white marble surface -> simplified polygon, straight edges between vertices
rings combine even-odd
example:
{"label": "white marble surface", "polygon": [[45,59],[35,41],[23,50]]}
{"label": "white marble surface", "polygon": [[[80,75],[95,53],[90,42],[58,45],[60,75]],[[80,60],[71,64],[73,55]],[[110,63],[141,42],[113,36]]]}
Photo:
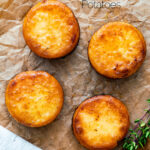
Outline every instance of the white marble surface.
{"label": "white marble surface", "polygon": [[11,132],[5,128],[1,126],[0,127],[0,150],[41,150],[41,149],[28,142],[22,138]]}

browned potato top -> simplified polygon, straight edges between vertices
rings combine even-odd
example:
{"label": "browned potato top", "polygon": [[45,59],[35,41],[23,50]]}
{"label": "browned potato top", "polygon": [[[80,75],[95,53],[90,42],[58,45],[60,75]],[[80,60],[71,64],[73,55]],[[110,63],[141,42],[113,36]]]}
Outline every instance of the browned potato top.
{"label": "browned potato top", "polygon": [[127,77],[131,75],[136,72],[143,62],[145,58],[146,52],[146,46],[145,41],[142,35],[136,28],[129,24],[122,22],[112,22],[103,26],[93,35],[91,40],[89,44],[88,53],[90,61],[92,65],[96,70],[96,71],[105,76],[111,78],[122,78]]}
{"label": "browned potato top", "polygon": [[73,128],[75,136],[82,145],[91,150],[108,150],[112,149],[117,146],[117,143],[124,138],[128,131],[129,125],[129,115],[127,109],[123,103],[117,99],[111,96],[106,95],[104,96],[96,96],[89,99],[88,99],[80,104],[75,113],[73,119]]}
{"label": "browned potato top", "polygon": [[30,127],[40,127],[46,125],[51,122],[56,118],[60,111],[62,107],[63,103],[63,91],[61,86],[55,78],[46,72],[40,71],[26,71],[28,72],[23,72],[14,77],[9,83],[6,90],[6,103],[8,110],[14,119],[23,124]]}
{"label": "browned potato top", "polygon": [[27,14],[24,20],[23,29],[23,34],[26,42],[30,49],[38,55],[45,58],[57,58],[65,56],[73,50],[77,44],[79,37],[79,26],[77,21],[72,11],[64,4],[58,1],[54,0],[42,0],[44,1],[40,2],[33,7],[31,9]]}

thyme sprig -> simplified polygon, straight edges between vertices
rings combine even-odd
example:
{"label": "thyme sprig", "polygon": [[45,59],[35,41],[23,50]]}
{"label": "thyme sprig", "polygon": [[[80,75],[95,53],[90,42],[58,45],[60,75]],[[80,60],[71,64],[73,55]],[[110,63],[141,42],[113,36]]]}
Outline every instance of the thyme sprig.
{"label": "thyme sprig", "polygon": [[[129,134],[128,135],[125,139],[123,146],[123,149],[126,150],[137,150],[139,148],[143,148],[146,144],[149,137],[150,139],[150,108],[145,110],[146,112],[142,118],[140,119],[138,119],[134,121],[135,123],[136,124],[134,128],[129,130]],[[150,99],[148,99],[147,102],[150,103]]]}

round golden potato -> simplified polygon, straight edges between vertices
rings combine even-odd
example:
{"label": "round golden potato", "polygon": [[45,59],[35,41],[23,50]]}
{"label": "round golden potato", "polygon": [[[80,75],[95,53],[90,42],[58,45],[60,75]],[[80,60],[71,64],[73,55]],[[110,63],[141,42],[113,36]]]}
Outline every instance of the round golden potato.
{"label": "round golden potato", "polygon": [[46,72],[42,71],[26,71],[28,72],[23,72],[15,76],[9,83],[6,90],[5,99],[6,105],[8,109],[9,112],[15,120],[21,123],[26,126],[33,127],[40,127],[46,125],[54,120],[60,112],[63,104],[63,91],[61,86],[57,80],[52,76]]}
{"label": "round golden potato", "polygon": [[110,22],[103,26],[93,35],[89,44],[88,51],[88,53],[89,59],[92,65],[98,73],[107,77],[112,78],[123,78],[128,77],[137,71],[143,62],[145,58],[146,52],[146,44],[143,36],[140,31],[139,31],[133,26],[127,23],[121,22]]}
{"label": "round golden potato", "polygon": [[23,27],[23,32],[24,38],[26,42],[30,49],[38,55],[45,58],[59,58],[64,56],[68,54],[74,49],[78,42],[79,38],[79,26],[77,21],[72,11],[64,4],[56,0],[42,0],[44,1],[40,2],[30,9],[30,10],[27,14],[24,20]]}
{"label": "round golden potato", "polygon": [[80,143],[82,145],[88,149],[93,150],[110,150],[116,147],[118,142],[124,138],[128,131],[129,125],[129,115],[127,109],[123,103],[117,99],[111,96],[106,95],[104,96],[96,96],[86,100],[80,104],[80,105],[75,112],[73,118],[73,130],[76,137]]}

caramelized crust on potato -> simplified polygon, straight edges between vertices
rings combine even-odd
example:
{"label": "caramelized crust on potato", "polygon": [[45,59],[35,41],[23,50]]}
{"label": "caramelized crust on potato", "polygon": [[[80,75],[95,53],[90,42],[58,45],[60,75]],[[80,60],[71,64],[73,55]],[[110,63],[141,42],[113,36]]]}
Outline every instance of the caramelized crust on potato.
{"label": "caramelized crust on potato", "polygon": [[45,58],[57,58],[62,57],[68,54],[74,49],[78,42],[79,38],[79,26],[77,21],[72,11],[64,4],[55,0],[42,0],[44,1],[40,2],[33,7],[31,9],[26,16],[24,20],[23,29],[23,34],[26,42],[30,49],[38,55]]}
{"label": "caramelized crust on potato", "polygon": [[110,150],[116,147],[118,142],[124,138],[128,131],[129,125],[129,117],[127,109],[124,104],[117,99],[111,96],[106,95],[104,96],[96,96],[86,100],[86,101],[82,102],[75,112],[73,119],[73,130],[76,137],[81,144],[87,148],[91,150]]}
{"label": "caramelized crust on potato", "polygon": [[89,44],[88,53],[90,61],[92,65],[98,73],[110,78],[123,78],[128,77],[134,73],[136,72],[143,62],[145,58],[146,52],[146,44],[143,36],[140,31],[139,32],[136,28],[129,24],[122,22],[112,22],[107,24],[102,27],[93,35]]}
{"label": "caramelized crust on potato", "polygon": [[8,110],[14,119],[26,126],[33,127],[40,127],[46,125],[54,120],[60,112],[61,109],[63,104],[63,91],[61,86],[57,80],[52,76],[46,72],[40,71],[26,71],[28,72],[23,72],[14,77],[9,83],[6,90],[5,99]]}

